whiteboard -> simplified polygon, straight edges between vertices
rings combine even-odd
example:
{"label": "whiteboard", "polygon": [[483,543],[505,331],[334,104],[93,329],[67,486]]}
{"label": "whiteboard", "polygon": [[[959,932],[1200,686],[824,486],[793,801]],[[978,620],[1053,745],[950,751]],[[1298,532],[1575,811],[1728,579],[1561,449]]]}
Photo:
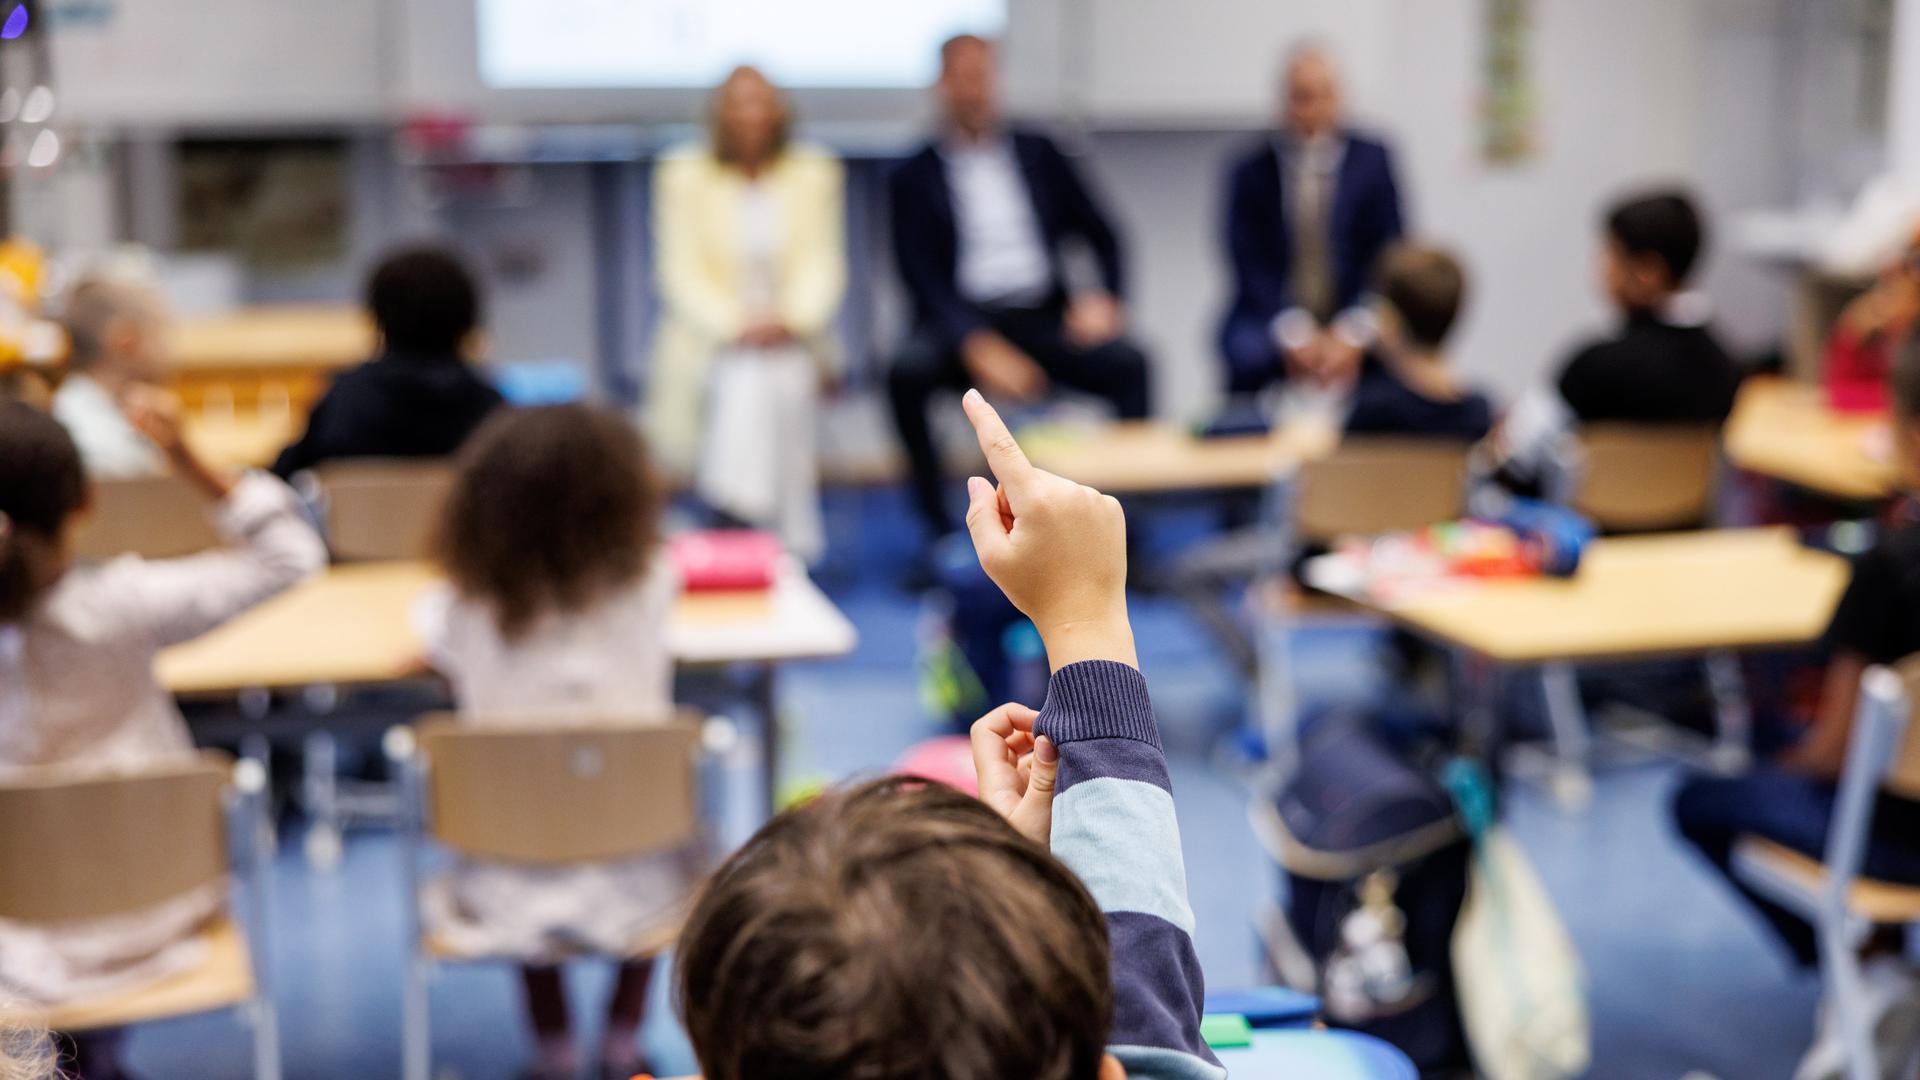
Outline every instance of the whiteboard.
{"label": "whiteboard", "polygon": [[738,64],[755,63],[782,87],[924,88],[936,74],[938,45],[958,33],[998,36],[1006,26],[1006,0],[806,0],[805,4],[790,0],[477,0],[477,64],[483,83],[496,88],[611,87],[712,87]]}

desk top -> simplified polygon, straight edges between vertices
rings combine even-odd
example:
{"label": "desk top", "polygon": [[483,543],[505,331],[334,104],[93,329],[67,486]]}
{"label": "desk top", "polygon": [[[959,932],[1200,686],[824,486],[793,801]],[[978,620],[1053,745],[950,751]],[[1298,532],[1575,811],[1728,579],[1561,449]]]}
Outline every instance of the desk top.
{"label": "desk top", "polygon": [[1813,642],[1823,634],[1848,577],[1848,564],[1839,556],[1804,548],[1787,529],[1742,529],[1598,539],[1587,549],[1576,577],[1458,582],[1387,602],[1351,597],[1420,633],[1502,663],[1590,662],[1693,655],[1717,650],[1794,646]]}
{"label": "desk top", "polygon": [[271,466],[282,449],[297,439],[302,431],[298,422],[285,412],[246,411],[223,414],[208,414],[194,410],[183,419],[183,431],[188,442],[209,460],[237,468],[266,468]]}
{"label": "desk top", "polygon": [[[413,603],[436,578],[434,569],[421,562],[340,565],[197,640],[161,653],[156,666],[161,683],[175,694],[212,694],[255,688],[290,688],[321,684],[364,685],[402,680],[417,675],[424,649],[413,627]],[[797,566],[767,592],[690,594],[679,599],[668,632],[669,644],[680,663],[694,665],[795,660],[845,655],[858,643],[854,626]]]}
{"label": "desk top", "polygon": [[1260,488],[1313,453],[1323,453],[1338,440],[1334,433],[1283,430],[1275,434],[1198,438],[1176,424],[1160,421],[1127,421],[1097,427],[1047,429],[1022,436],[1022,446],[1037,467],[1113,495]]}
{"label": "desk top", "polygon": [[235,370],[339,368],[358,363],[373,355],[378,335],[366,315],[354,306],[288,305],[247,308],[222,315],[180,319],[172,329],[172,367],[181,374],[200,374]]}
{"label": "desk top", "polygon": [[1818,386],[1774,378],[1753,378],[1744,383],[1723,435],[1727,460],[1743,470],[1781,480],[1816,493],[1848,501],[1874,502],[1894,494],[1898,477],[1884,415],[1842,413],[1828,407]]}

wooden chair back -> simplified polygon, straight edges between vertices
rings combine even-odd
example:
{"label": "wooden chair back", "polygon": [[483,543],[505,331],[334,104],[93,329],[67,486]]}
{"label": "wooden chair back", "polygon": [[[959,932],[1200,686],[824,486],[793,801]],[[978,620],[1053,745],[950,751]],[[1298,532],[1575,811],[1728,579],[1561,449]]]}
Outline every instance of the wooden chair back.
{"label": "wooden chair back", "polygon": [[76,538],[76,553],[82,560],[102,560],[129,553],[152,559],[171,558],[221,546],[222,540],[211,522],[209,502],[183,479],[171,475],[100,480],[95,486],[92,513],[84,523]]}
{"label": "wooden chair back", "polygon": [[1292,518],[1296,536],[1305,543],[1326,544],[1343,536],[1368,535],[1416,528],[1457,518],[1463,511],[1467,473],[1468,446],[1459,443],[1427,439],[1368,437],[1345,439],[1332,454],[1303,462],[1296,479]]}
{"label": "wooden chair back", "polygon": [[1908,717],[1898,749],[1890,762],[1881,787],[1895,794],[1911,799],[1920,799],[1920,725],[1914,722],[1915,705],[1920,705],[1920,654],[1907,658],[1891,668],[1904,685]]}
{"label": "wooden chair back", "polygon": [[425,761],[428,832],[443,846],[470,856],[512,863],[564,865],[665,852],[689,844],[699,836],[697,756],[702,726],[687,713],[668,724],[646,726],[605,722],[474,726],[448,717],[428,718],[419,728],[419,744]]}
{"label": "wooden chair back", "polygon": [[315,471],[326,500],[326,531],[331,552],[338,561],[361,561],[421,558],[427,556],[432,534],[454,479],[454,467],[446,460],[367,459],[342,461],[321,466]]}
{"label": "wooden chair back", "polygon": [[223,801],[232,769],[229,760],[208,752],[187,761],[130,774],[73,779],[12,778],[0,784],[0,919],[47,922],[108,917],[138,911],[221,879],[230,869]]}
{"label": "wooden chair back", "polygon": [[1571,501],[1572,507],[1609,533],[1641,532],[1699,527],[1711,518],[1718,459],[1719,432],[1716,427],[1610,423],[1583,426],[1579,434],[1582,463]]}

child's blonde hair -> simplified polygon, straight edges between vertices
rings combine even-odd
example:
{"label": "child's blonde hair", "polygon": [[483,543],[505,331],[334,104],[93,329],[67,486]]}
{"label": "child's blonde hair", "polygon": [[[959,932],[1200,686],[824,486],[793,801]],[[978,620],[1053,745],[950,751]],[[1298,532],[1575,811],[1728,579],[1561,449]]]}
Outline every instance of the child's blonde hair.
{"label": "child's blonde hair", "polygon": [[54,1052],[50,1041],[43,1030],[23,1026],[13,1021],[0,1019],[0,1080],[52,1080],[56,1077]]}

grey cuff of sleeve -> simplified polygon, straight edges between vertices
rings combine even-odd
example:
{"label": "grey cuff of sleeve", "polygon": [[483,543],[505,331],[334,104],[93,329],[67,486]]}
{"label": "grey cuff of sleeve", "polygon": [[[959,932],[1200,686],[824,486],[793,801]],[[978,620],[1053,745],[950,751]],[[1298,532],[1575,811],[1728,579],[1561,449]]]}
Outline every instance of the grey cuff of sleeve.
{"label": "grey cuff of sleeve", "polygon": [[1076,741],[1107,738],[1125,738],[1161,747],[1146,680],[1136,668],[1115,661],[1095,660],[1072,664],[1055,672],[1051,678],[1047,699],[1036,727],[1059,745]]}

